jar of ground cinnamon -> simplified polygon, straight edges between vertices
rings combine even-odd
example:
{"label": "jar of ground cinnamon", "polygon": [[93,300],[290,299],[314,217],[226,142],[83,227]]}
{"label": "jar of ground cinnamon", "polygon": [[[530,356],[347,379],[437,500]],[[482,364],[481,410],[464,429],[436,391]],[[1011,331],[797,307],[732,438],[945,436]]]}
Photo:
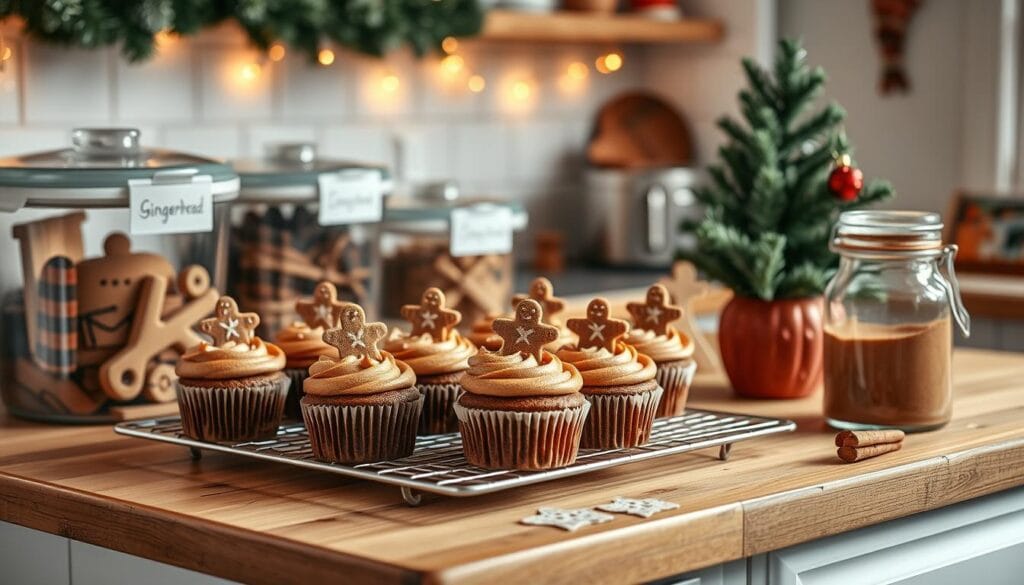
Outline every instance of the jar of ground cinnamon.
{"label": "jar of ground cinnamon", "polygon": [[898,428],[909,432],[939,428],[949,422],[952,411],[951,361],[953,320],[965,334],[969,335],[969,317],[962,303],[952,264],[958,247],[941,243],[942,222],[939,214],[907,211],[852,211],[841,214],[830,247],[840,255],[839,269],[827,287],[824,332],[824,413],[830,425],[844,429]]}

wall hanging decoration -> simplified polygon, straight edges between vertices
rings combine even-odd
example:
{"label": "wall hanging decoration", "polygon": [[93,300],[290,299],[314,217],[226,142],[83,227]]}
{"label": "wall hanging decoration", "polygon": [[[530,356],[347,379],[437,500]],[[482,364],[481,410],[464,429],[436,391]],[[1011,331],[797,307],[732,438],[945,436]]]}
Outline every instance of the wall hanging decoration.
{"label": "wall hanging decoration", "polygon": [[191,36],[208,27],[225,22],[237,22],[253,45],[265,51],[281,43],[307,55],[315,63],[324,43],[329,41],[357,52],[379,56],[408,44],[418,56],[439,48],[445,38],[475,35],[482,27],[483,13],[476,0],[403,0],[382,2],[311,0],[300,2],[281,0],[154,0],[146,2],[106,2],[13,0],[0,3],[0,20],[16,17],[21,20],[25,32],[32,37],[51,43],[82,48],[117,46],[128,61],[142,61],[154,55],[159,35]]}
{"label": "wall hanging decoration", "polygon": [[872,0],[872,14],[874,19],[875,37],[882,62],[882,69],[879,81],[879,92],[884,95],[896,92],[907,93],[910,88],[910,81],[904,65],[905,43],[910,23],[923,0]]}
{"label": "wall hanging decoration", "polygon": [[[834,103],[816,112],[806,112],[822,90],[826,79],[823,69],[807,67],[805,49],[796,41],[782,40],[772,73],[765,70],[750,58],[742,62],[750,86],[738,94],[745,125],[728,116],[717,123],[729,140],[720,150],[722,162],[708,168],[711,184],[694,192],[708,212],[703,221],[682,226],[697,238],[697,251],[680,253],[707,275],[731,288],[736,295],[723,310],[719,330],[722,363],[737,394],[750,397],[787,398],[807,395],[820,384],[822,375],[822,318],[821,295],[837,264],[837,257],[827,248],[831,229],[840,212],[868,205],[892,196],[892,186],[882,181],[868,182],[849,199],[856,185],[842,178],[860,176],[849,156],[850,146],[840,128],[846,113]],[[840,178],[829,181],[839,167]]]}

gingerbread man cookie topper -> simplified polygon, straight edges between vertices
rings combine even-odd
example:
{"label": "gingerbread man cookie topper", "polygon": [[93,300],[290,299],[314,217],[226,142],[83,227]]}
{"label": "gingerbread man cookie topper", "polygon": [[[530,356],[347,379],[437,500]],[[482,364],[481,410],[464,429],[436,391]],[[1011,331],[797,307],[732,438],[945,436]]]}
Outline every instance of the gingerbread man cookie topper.
{"label": "gingerbread man cookie topper", "polygon": [[610,310],[608,300],[599,297],[592,300],[588,303],[586,319],[576,318],[567,320],[567,327],[580,338],[577,347],[581,349],[590,347],[603,348],[614,353],[616,342],[629,331],[629,325],[626,321],[610,317]]}
{"label": "gingerbread man cookie topper", "polygon": [[545,345],[556,340],[559,336],[559,328],[542,322],[543,312],[540,303],[532,299],[521,300],[516,306],[514,319],[502,318],[495,319],[492,326],[494,332],[503,339],[503,343],[498,352],[501,355],[511,355],[517,353],[534,356],[540,362],[542,352]]}
{"label": "gingerbread man cookie topper", "polygon": [[513,307],[517,306],[522,301],[528,299],[532,299],[536,301],[541,305],[543,312],[543,322],[552,325],[557,325],[558,322],[555,316],[564,310],[565,303],[562,299],[554,296],[553,286],[549,279],[542,277],[537,277],[531,283],[528,295],[518,294],[513,296]]}
{"label": "gingerbread man cookie topper", "polygon": [[631,315],[635,326],[640,329],[653,331],[657,335],[666,335],[669,324],[682,317],[682,311],[679,307],[669,304],[669,295],[665,286],[660,284],[654,284],[647,290],[645,303],[632,302],[627,304],[627,308]]}
{"label": "gingerbread man cookie topper", "polygon": [[431,287],[424,291],[419,305],[406,305],[401,308],[401,315],[413,326],[409,336],[430,335],[434,341],[443,341],[447,339],[451,331],[461,320],[461,312],[446,308],[446,299],[444,293],[436,287]]}
{"label": "gingerbread man cookie topper", "polygon": [[204,319],[199,325],[201,331],[212,337],[216,346],[222,346],[229,342],[243,343],[250,344],[255,338],[254,332],[260,322],[259,316],[255,313],[240,313],[236,301],[230,296],[221,296],[217,302],[214,311],[214,317]]}
{"label": "gingerbread man cookie topper", "polygon": [[336,287],[332,282],[323,281],[318,283],[314,289],[313,296],[311,300],[301,300],[296,302],[296,311],[309,327],[313,328],[320,327],[328,329],[336,326],[342,310],[348,303],[338,300]]}
{"label": "gingerbread man cookie topper", "polygon": [[338,349],[340,360],[350,355],[357,358],[368,357],[381,362],[383,358],[378,345],[387,334],[387,328],[385,324],[377,322],[366,323],[365,313],[359,305],[348,303],[342,308],[337,328],[328,329],[323,335],[324,342]]}

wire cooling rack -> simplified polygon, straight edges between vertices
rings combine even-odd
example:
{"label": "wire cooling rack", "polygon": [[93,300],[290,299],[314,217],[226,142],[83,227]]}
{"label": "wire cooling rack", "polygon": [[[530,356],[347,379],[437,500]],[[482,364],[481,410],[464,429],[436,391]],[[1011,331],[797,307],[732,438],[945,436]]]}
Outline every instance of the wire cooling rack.
{"label": "wire cooling rack", "polygon": [[399,486],[405,502],[416,506],[422,501],[418,492],[429,492],[449,496],[462,497],[490,493],[658,457],[718,446],[720,460],[727,459],[733,443],[764,435],[792,431],[797,427],[793,421],[704,410],[688,409],[683,415],[657,420],[654,424],[649,443],[638,448],[605,450],[581,449],[575,463],[563,468],[541,471],[487,470],[469,465],[463,455],[460,435],[456,433],[418,437],[413,455],[402,459],[355,465],[345,465],[318,461],[313,458],[306,430],[302,423],[288,422],[281,425],[275,439],[238,443],[212,443],[193,440],[182,435],[179,417],[147,419],[116,424],[114,431],[119,434],[189,447],[194,457],[199,459],[202,450],[217,451],[344,475]]}

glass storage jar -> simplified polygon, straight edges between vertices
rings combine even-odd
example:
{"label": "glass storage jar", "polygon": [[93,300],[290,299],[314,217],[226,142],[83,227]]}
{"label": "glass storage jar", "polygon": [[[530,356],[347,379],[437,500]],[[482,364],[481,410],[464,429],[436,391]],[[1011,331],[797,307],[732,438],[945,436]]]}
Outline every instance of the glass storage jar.
{"label": "glass storage jar", "polygon": [[[0,254],[21,259],[0,266],[0,339],[0,394],[9,411],[16,416],[59,422],[107,422],[176,411],[173,364],[195,322],[210,312],[225,278],[228,202],[237,196],[239,183],[236,173],[222,162],[173,151],[143,148],[138,129],[75,129],[70,148],[0,159]],[[208,221],[213,229],[196,233],[159,233],[178,223],[188,224],[176,231],[193,231]],[[125,235],[130,230],[150,235]]]}
{"label": "glass storage jar", "polygon": [[385,317],[398,319],[402,305],[418,303],[422,292],[429,287],[437,287],[445,292],[448,306],[462,312],[461,329],[466,330],[479,319],[508,312],[514,285],[514,255],[511,249],[503,252],[463,255],[452,249],[452,217],[455,210],[480,210],[484,213],[498,209],[506,210],[509,218],[508,228],[514,233],[527,227],[528,215],[522,206],[516,203],[463,198],[455,184],[448,182],[424,186],[411,198],[389,200],[381,237],[381,253],[383,260],[382,312]]}
{"label": "glass storage jar", "polygon": [[907,431],[921,431],[941,427],[950,420],[952,409],[951,354],[954,319],[965,335],[969,335],[969,317],[962,303],[952,264],[958,247],[941,243],[942,222],[939,214],[907,211],[854,211],[841,214],[831,242],[831,249],[840,255],[840,267],[825,291],[826,308],[824,330],[824,413],[831,426],[850,429],[898,428]]}
{"label": "glass storage jar", "polygon": [[390,192],[390,176],[383,167],[319,158],[315,145],[308,143],[283,143],[268,146],[266,158],[234,161],[234,166],[241,179],[241,194],[232,211],[231,257],[229,290],[243,310],[257,312],[261,317],[259,335],[272,340],[278,331],[296,319],[295,304],[298,299],[310,297],[317,282],[327,280],[336,285],[340,299],[359,303],[366,311],[368,318],[375,318],[379,269],[377,249],[379,231],[377,222],[321,225],[318,210],[320,182],[330,176],[360,177],[370,173],[379,176],[380,197]]}

